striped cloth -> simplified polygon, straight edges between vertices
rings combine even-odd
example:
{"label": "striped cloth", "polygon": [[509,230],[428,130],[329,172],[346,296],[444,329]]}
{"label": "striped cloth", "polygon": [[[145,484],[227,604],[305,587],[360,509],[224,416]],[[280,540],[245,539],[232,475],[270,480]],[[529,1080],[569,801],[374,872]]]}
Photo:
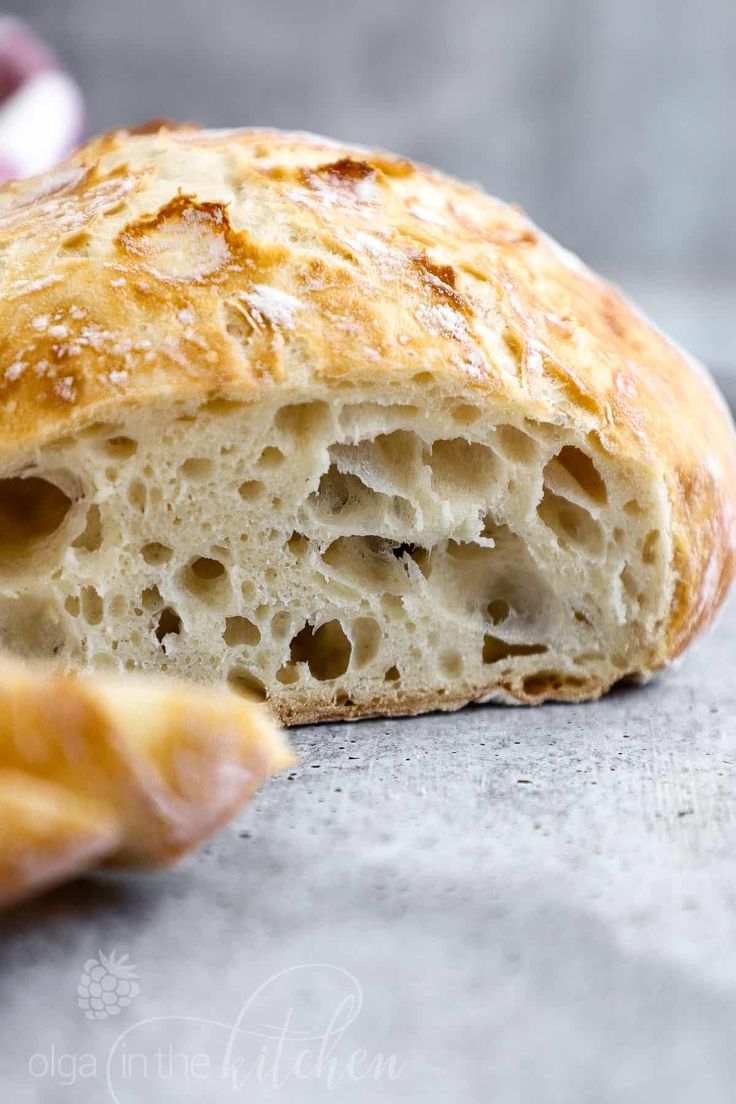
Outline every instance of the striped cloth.
{"label": "striped cloth", "polygon": [[59,160],[81,137],[84,125],[84,110],[81,92],[72,78],[62,70],[56,58],[25,24],[13,17],[0,15],[0,182],[43,172]]}

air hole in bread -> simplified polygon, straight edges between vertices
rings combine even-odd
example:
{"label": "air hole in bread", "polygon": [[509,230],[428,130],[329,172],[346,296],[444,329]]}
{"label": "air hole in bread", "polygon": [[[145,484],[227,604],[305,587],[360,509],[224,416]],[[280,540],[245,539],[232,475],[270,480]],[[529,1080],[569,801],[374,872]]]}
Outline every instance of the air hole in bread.
{"label": "air hole in bread", "polygon": [[351,635],[353,644],[352,659],[352,666],[357,670],[361,670],[372,664],[379,652],[383,635],[380,627],[374,618],[363,617],[355,620],[351,626]]}
{"label": "air hole in bread", "polygon": [[470,425],[474,423],[479,419],[481,412],[479,408],[468,404],[459,403],[450,405],[449,412],[454,421],[461,425]]}
{"label": "air hole in bread", "polygon": [[262,452],[257,462],[257,467],[262,470],[272,470],[280,466],[285,459],[284,453],[278,448],[274,446],[268,446]]}
{"label": "air hole in bread", "polygon": [[580,491],[593,502],[601,506],[607,502],[608,494],[606,486],[593,461],[587,454],[575,446],[567,445],[562,448],[559,453],[548,462],[544,469],[543,477],[546,484],[563,494],[567,491]]}
{"label": "air hole in bread", "polygon": [[278,641],[287,639],[291,630],[292,616],[287,610],[282,610],[273,615],[270,622],[270,628],[273,638]]}
{"label": "air hole in bread", "polygon": [[643,544],[642,555],[642,559],[645,565],[650,566],[655,563],[657,556],[658,548],[661,536],[659,530],[652,530],[647,533]]}
{"label": "air hole in bread", "polygon": [[71,498],[54,483],[41,477],[30,476],[11,478],[0,480],[0,563],[13,560],[27,555],[59,529],[67,516],[72,503]]}
{"label": "air hole in bread", "polygon": [[299,560],[305,556],[309,547],[309,540],[301,533],[294,531],[288,540],[286,546],[293,556]]}
{"label": "air hole in bread", "polygon": [[289,663],[284,665],[277,671],[276,676],[277,681],[284,685],[292,685],[299,680],[299,674],[298,670],[294,664]]}
{"label": "air hole in bread", "polygon": [[264,684],[261,679],[249,670],[242,668],[234,668],[229,673],[227,679],[228,684],[232,690],[241,696],[249,700],[262,702],[266,700],[268,695]]}
{"label": "air hole in bread", "polygon": [[221,578],[225,573],[225,567],[219,560],[207,557],[199,557],[189,565],[190,571],[197,580],[205,582],[210,582]]}
{"label": "air hole in bread", "polygon": [[493,561],[493,549],[481,546],[473,542],[466,542],[451,540],[447,542],[445,551],[447,556],[452,560],[466,563],[469,567],[476,564],[486,567],[491,565]]}
{"label": "air hole in bread", "polygon": [[80,603],[79,598],[75,595],[68,595],[64,602],[64,608],[71,616],[76,618],[79,614],[80,610]]}
{"label": "air hole in bread", "polygon": [[102,598],[94,587],[90,586],[85,586],[80,593],[82,614],[87,623],[93,626],[101,623],[104,615],[104,604]]}
{"label": "air hole in bread", "polygon": [[500,528],[499,524],[495,517],[491,514],[487,514],[484,518],[480,535],[484,538],[494,539]]}
{"label": "air hole in bread", "polygon": [[573,547],[581,548],[595,556],[601,555],[604,545],[604,539],[601,527],[586,509],[546,489],[537,510],[541,519],[555,534],[561,546],[566,549]]}
{"label": "air hole in bread", "polygon": [[517,644],[508,642],[487,633],[484,637],[482,657],[485,664],[497,663],[509,658],[519,656],[531,656],[545,653],[548,649],[545,645],[537,644]]}
{"label": "air hole in bread", "polygon": [[391,496],[372,490],[357,476],[340,472],[333,463],[321,478],[317,492],[310,496],[309,501],[318,514],[326,519],[340,519],[341,523],[352,527],[353,523],[373,527],[378,526],[387,519],[394,524],[410,526],[415,525],[415,510],[407,500],[398,496]]}
{"label": "air hole in bread", "polygon": [[72,542],[72,547],[89,552],[97,551],[101,546],[103,537],[100,507],[94,504],[89,507],[86,515],[84,531]]}
{"label": "air hole in bread", "polygon": [[487,614],[492,624],[496,625],[504,622],[508,617],[510,613],[510,607],[508,602],[502,598],[495,598],[490,601],[487,607]]}
{"label": "air hole in bread", "polygon": [[505,455],[511,460],[523,464],[531,465],[536,462],[539,450],[536,442],[528,435],[512,425],[505,424],[497,427],[495,434],[495,438]]}
{"label": "air hole in bread", "polygon": [[252,501],[261,495],[265,489],[263,483],[258,480],[245,480],[239,487],[239,495],[246,501]]}
{"label": "air hole in bread", "polygon": [[525,678],[522,684],[524,692],[531,697],[535,697],[566,688],[572,690],[582,687],[586,685],[585,679],[552,671],[540,671]]}
{"label": "air hole in bread", "polygon": [[155,632],[155,636],[160,645],[165,646],[165,638],[171,635],[180,635],[182,628],[182,619],[174,608],[170,606],[166,606],[161,611],[158,617]]}
{"label": "air hole in bread", "polygon": [[411,542],[403,542],[392,545],[391,553],[396,559],[400,560],[405,568],[410,579],[415,579],[410,565],[415,565],[419,570],[425,579],[429,578],[431,571],[431,558],[428,550]]}
{"label": "air hole in bread", "polygon": [[384,681],[389,682],[396,682],[400,680],[400,673],[397,666],[393,665],[386,670],[384,674]]}
{"label": "air hole in bread", "polygon": [[309,497],[312,502],[319,509],[320,513],[331,515],[339,515],[351,502],[360,506],[361,501],[371,492],[356,476],[342,474],[333,463],[322,476],[316,493]]}
{"label": "air hole in bread", "polygon": [[290,647],[290,662],[295,663],[306,663],[313,678],[319,681],[328,681],[339,677],[347,671],[351,656],[352,646],[339,621],[333,619],[315,629],[308,622],[301,631],[292,639]]}
{"label": "air hole in bread", "polygon": [[183,477],[192,481],[203,480],[209,476],[213,469],[213,461],[208,458],[188,458],[181,466],[179,470]]}
{"label": "air hole in bread", "polygon": [[401,561],[404,551],[415,546],[405,545],[397,556],[397,551],[401,546],[387,539],[373,536],[338,537],[321,555],[323,562],[331,569],[330,575],[359,590],[375,593],[395,592],[402,593],[407,587],[407,569]]}
{"label": "air hole in bread", "polygon": [[226,626],[222,636],[229,648],[244,645],[252,646],[258,644],[261,639],[261,632],[255,624],[243,616],[235,616],[226,618]]}
{"label": "air hole in bread", "polygon": [[499,464],[496,455],[483,444],[469,442],[460,437],[452,440],[439,440],[434,442],[428,462],[432,475],[432,484],[436,493],[445,497],[452,497],[460,492],[484,497],[490,485],[498,478]]}
{"label": "air hole in bread", "polygon": [[218,397],[207,401],[199,407],[200,412],[208,415],[221,416],[230,415],[238,411],[242,411],[246,404],[239,401]]}
{"label": "air hole in bread", "polygon": [[331,423],[330,409],[327,403],[319,401],[315,402],[295,404],[280,408],[275,417],[275,425],[277,429],[294,437],[303,439],[307,441],[311,438],[326,431]]}
{"label": "air hole in bread", "polygon": [[225,567],[220,561],[209,557],[198,557],[177,573],[177,580],[184,590],[201,601],[211,604],[221,605],[225,600],[229,591],[228,577]]}
{"label": "air hole in bread", "polygon": [[154,542],[146,543],[141,549],[141,554],[145,562],[151,566],[160,566],[166,563],[171,559],[172,551],[170,547],[159,542]]}
{"label": "air hole in bread", "polygon": [[630,599],[635,600],[638,585],[636,576],[630,565],[625,565],[620,572],[620,577],[624,590]]}
{"label": "air hole in bread", "polygon": [[121,460],[127,459],[134,455],[138,448],[138,442],[132,438],[124,435],[120,435],[109,438],[102,443],[102,447],[106,455],[111,458]]}
{"label": "air hole in bread", "polygon": [[163,597],[157,585],[153,585],[142,590],[141,595],[141,607],[148,612],[159,610],[163,604]]}
{"label": "air hole in bread", "polygon": [[361,441],[353,445],[333,445],[330,449],[331,458],[336,462],[339,471],[355,475],[372,490],[386,492],[395,491],[397,487],[406,487],[407,479],[420,473],[423,462],[428,453],[428,448],[416,433],[403,429],[398,429],[388,433],[380,433],[371,439]]}
{"label": "air hole in bread", "polygon": [[129,484],[127,493],[128,501],[141,513],[145,512],[147,496],[146,486],[141,480],[135,479]]}

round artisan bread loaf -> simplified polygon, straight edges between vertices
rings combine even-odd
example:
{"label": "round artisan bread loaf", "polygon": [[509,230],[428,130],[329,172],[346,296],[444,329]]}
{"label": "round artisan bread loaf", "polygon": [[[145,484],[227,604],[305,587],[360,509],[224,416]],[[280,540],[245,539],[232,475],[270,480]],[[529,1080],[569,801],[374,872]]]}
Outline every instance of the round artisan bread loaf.
{"label": "round artisan bread loaf", "polygon": [[0,190],[0,638],[18,655],[49,655],[81,668],[167,670],[203,681],[226,680],[244,694],[268,699],[276,715],[291,722],[447,708],[490,698],[527,702],[592,699],[623,677],[646,676],[680,652],[720,607],[735,569],[736,453],[730,418],[705,370],[653,328],[621,296],[538,230],[515,208],[407,160],[306,135],[250,130],[209,132],[166,124],[101,136],[48,175]]}

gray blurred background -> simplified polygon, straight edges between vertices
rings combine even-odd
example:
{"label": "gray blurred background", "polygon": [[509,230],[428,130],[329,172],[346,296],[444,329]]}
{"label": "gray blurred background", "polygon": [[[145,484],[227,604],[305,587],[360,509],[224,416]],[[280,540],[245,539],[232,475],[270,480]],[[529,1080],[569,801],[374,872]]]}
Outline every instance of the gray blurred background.
{"label": "gray blurred background", "polygon": [[88,98],[90,131],[162,116],[213,124],[262,124],[307,129],[408,154],[474,180],[500,196],[520,202],[541,225],[633,293],[658,322],[720,371],[736,363],[736,327],[731,327],[736,279],[736,2],[732,0],[14,0],[3,7],[24,17],[49,40],[79,79]]}

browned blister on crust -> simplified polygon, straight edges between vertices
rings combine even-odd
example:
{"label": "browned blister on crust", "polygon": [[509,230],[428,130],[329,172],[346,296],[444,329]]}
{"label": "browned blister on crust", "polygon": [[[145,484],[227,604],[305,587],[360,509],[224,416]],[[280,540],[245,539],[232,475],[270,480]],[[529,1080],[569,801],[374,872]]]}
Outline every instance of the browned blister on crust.
{"label": "browned blister on crust", "polygon": [[705,370],[652,327],[622,296],[543,234],[516,208],[405,159],[306,135],[254,130],[214,132],[166,125],[102,136],[44,178],[10,185],[0,191],[0,421],[0,504],[14,537],[0,553],[0,628],[7,646],[26,655],[50,651],[72,665],[173,670],[269,699],[275,712],[289,722],[448,707],[491,697],[520,701],[594,698],[621,677],[650,674],[682,650],[721,605],[735,571],[736,457],[731,419]]}

